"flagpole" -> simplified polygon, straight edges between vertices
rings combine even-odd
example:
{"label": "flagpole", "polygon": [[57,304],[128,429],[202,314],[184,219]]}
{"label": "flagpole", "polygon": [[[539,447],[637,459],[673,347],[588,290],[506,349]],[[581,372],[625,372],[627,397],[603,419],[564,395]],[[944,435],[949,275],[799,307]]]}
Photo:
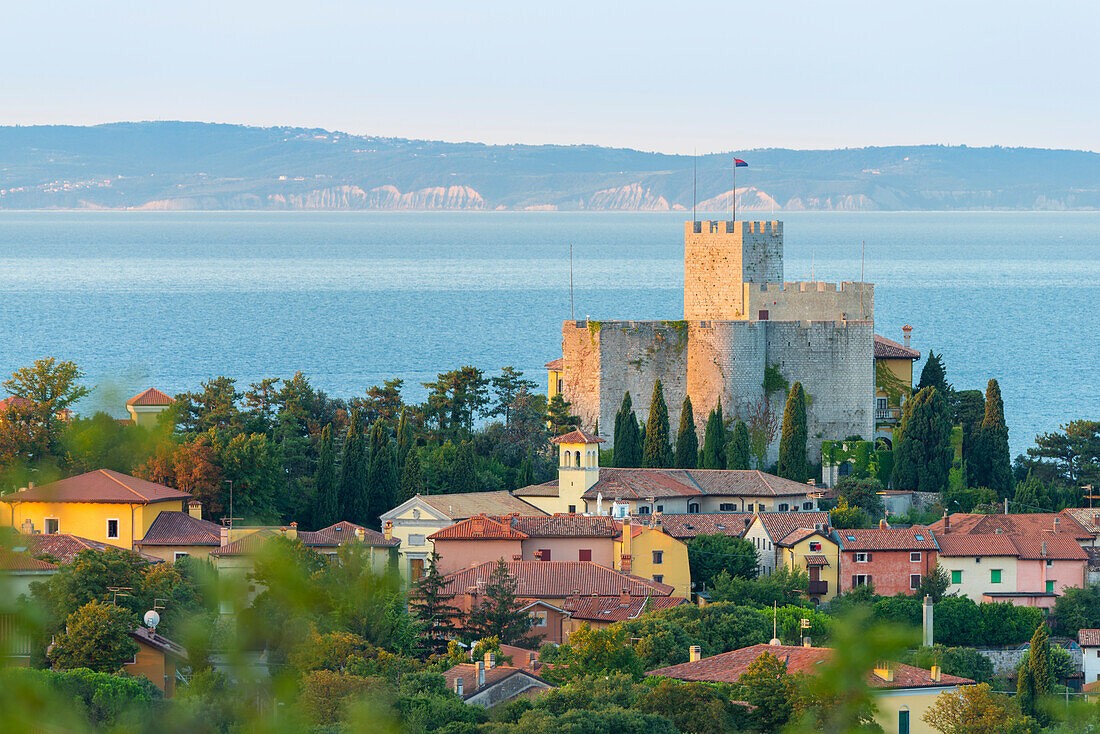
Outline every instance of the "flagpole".
{"label": "flagpole", "polygon": [[737,161],[736,156],[734,156],[733,165],[733,172],[732,176],[733,190],[732,195],[733,201],[732,205],[733,213],[733,221],[736,221],[736,173]]}
{"label": "flagpole", "polygon": [[693,222],[697,220],[696,210],[697,190],[697,149],[693,149]]}

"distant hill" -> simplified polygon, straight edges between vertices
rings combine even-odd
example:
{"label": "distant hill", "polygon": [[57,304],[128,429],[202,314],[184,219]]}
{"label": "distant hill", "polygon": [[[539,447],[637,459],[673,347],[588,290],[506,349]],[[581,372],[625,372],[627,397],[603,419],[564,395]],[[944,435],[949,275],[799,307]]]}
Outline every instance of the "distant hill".
{"label": "distant hill", "polygon": [[[589,146],[483,145],[357,136],[317,129],[252,127],[190,122],[140,122],[81,127],[67,126],[0,127],[0,209],[92,208],[281,210],[286,209],[651,210],[692,209],[693,157]],[[736,153],[751,165],[738,171],[737,207],[747,210],[1047,210],[1100,209],[1100,154],[1080,151],[993,147],[900,146],[833,150],[761,149]],[[697,201],[701,210],[727,209],[731,201],[730,155],[699,156]]]}

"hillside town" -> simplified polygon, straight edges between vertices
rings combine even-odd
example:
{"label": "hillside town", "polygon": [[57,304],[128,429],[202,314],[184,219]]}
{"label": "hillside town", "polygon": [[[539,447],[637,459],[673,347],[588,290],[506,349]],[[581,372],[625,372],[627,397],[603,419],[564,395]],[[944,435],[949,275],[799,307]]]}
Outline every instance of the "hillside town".
{"label": "hillside town", "polygon": [[399,379],[343,401],[314,388],[304,374],[253,383],[244,391],[222,376],[174,396],[150,386],[124,403],[127,417],[77,413],[90,388],[77,364],[49,357],[13,372],[0,405],[1,640],[9,690],[66,690],[81,728],[139,731],[152,710],[168,711],[180,731],[244,731],[247,722],[281,718],[295,731],[358,731],[373,724],[401,732],[639,731],[688,732],[877,731],[891,732],[1068,731],[1096,719],[1100,688],[1100,507],[1091,487],[1100,472],[1100,422],[1070,421],[1011,462],[1002,399],[995,378],[982,391],[953,388],[943,356],[916,350],[910,325],[896,341],[875,333],[872,283],[784,282],[781,222],[694,222],[685,225],[685,318],[677,321],[565,321],[561,356],[546,363],[546,392],[511,366],[492,377],[472,366],[439,374],[423,404],[406,404]]}

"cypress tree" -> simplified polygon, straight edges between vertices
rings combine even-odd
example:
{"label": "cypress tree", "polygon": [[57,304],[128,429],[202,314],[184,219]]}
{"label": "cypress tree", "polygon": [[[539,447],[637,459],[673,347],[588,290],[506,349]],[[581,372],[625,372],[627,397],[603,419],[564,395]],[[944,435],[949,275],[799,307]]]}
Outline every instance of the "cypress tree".
{"label": "cypress tree", "polygon": [[615,422],[613,432],[613,465],[617,467],[623,467],[628,465],[623,462],[629,452],[629,448],[624,442],[628,440],[625,416],[632,414],[632,403],[629,390],[624,395],[619,411],[615,414]]}
{"label": "cypress tree", "polygon": [[416,495],[426,493],[419,453],[417,450],[413,449],[408,452],[402,471],[398,499],[398,504],[405,502]]}
{"label": "cypress tree", "polygon": [[336,468],[335,463],[335,452],[331,424],[327,424],[322,430],[318,455],[318,461],[315,476],[316,500],[314,515],[314,525],[316,529],[327,527],[339,521],[339,509]]}
{"label": "cypress tree", "polygon": [[744,421],[738,420],[732,433],[732,437],[727,448],[727,469],[750,469],[751,447],[747,426]]}
{"label": "cypress tree", "polygon": [[949,399],[952,389],[946,379],[946,369],[942,360],[942,355],[937,355],[930,350],[927,360],[922,370],[916,391],[929,387],[934,387],[942,393],[945,399]]}
{"label": "cypress tree", "polygon": [[396,434],[397,438],[396,453],[396,466],[400,467],[404,467],[409,451],[415,446],[415,437],[413,436],[412,427],[406,408],[402,408],[400,414]]}
{"label": "cypress tree", "polygon": [[807,427],[805,396],[801,383],[796,381],[791,388],[785,408],[779,449],[778,476],[801,482],[806,482],[809,472],[806,455]]}
{"label": "cypress tree", "polygon": [[997,492],[999,498],[1007,497],[1012,487],[1012,473],[1009,455],[1008,431],[1004,418],[1004,409],[998,383],[994,378],[988,382],[985,400],[985,413],[978,432],[976,444],[971,454],[968,466],[973,486],[990,488]]}
{"label": "cypress tree", "polygon": [[702,469],[724,469],[726,465],[725,447],[726,441],[726,434],[720,401],[716,408],[710,412],[705,429],[702,458]]}
{"label": "cypress tree", "polygon": [[932,387],[926,387],[906,401],[898,428],[895,432],[894,457],[891,484],[894,489],[930,492],[944,491],[948,485],[948,477],[954,453],[950,443],[951,423],[946,399],[940,390]]}
{"label": "cypress tree", "polygon": [[454,493],[467,493],[479,491],[479,485],[472,442],[464,441],[458,447],[452,473],[450,491]]}
{"label": "cypress tree", "polygon": [[369,516],[369,505],[367,497],[366,458],[364,441],[358,410],[352,410],[342,450],[338,487],[339,507],[341,518],[357,524],[365,524]]}
{"label": "cypress tree", "polygon": [[1040,705],[1042,698],[1051,693],[1051,683],[1049,669],[1050,648],[1049,635],[1045,624],[1040,622],[1031,639],[1026,664],[1020,667],[1017,685],[1017,700],[1024,713],[1037,719],[1042,724],[1046,723],[1046,716]]}
{"label": "cypress tree", "polygon": [[1015,505],[1013,512],[1027,513],[1039,511],[1049,512],[1053,510],[1053,502],[1049,491],[1038,478],[1033,476],[1032,472],[1029,470],[1026,480],[1017,484],[1015,489],[1014,498]]}
{"label": "cypress tree", "polygon": [[381,419],[377,419],[371,429],[371,451],[367,478],[369,491],[368,496],[368,515],[369,527],[380,527],[380,515],[395,506],[398,490],[398,478],[396,474],[394,453],[390,443],[388,433]]}
{"label": "cypress tree", "polygon": [[641,467],[644,436],[643,429],[639,424],[630,399],[629,393],[626,393],[620,411],[616,417],[616,431],[615,444],[613,448],[613,459],[615,467]]}
{"label": "cypress tree", "polygon": [[667,406],[664,399],[662,381],[658,379],[655,384],[650,406],[646,430],[646,436],[643,455],[643,466],[647,468],[667,468],[672,466],[673,456],[670,441],[670,427]]}
{"label": "cypress tree", "polygon": [[680,423],[675,450],[675,467],[685,469],[696,469],[699,452],[698,439],[694,423],[693,408],[689,395],[684,401],[681,410]]}
{"label": "cypress tree", "polygon": [[521,463],[517,473],[515,482],[516,488],[521,488],[534,484],[533,459],[533,450],[529,450],[527,454]]}

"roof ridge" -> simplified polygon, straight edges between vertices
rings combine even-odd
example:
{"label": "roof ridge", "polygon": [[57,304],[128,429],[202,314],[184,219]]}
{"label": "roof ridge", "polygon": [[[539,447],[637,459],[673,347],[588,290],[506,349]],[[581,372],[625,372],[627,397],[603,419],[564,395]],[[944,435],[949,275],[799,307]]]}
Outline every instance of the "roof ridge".
{"label": "roof ridge", "polygon": [[148,503],[149,498],[142,495],[117,478],[113,476],[111,470],[103,469],[98,469],[97,471],[135,495]]}

